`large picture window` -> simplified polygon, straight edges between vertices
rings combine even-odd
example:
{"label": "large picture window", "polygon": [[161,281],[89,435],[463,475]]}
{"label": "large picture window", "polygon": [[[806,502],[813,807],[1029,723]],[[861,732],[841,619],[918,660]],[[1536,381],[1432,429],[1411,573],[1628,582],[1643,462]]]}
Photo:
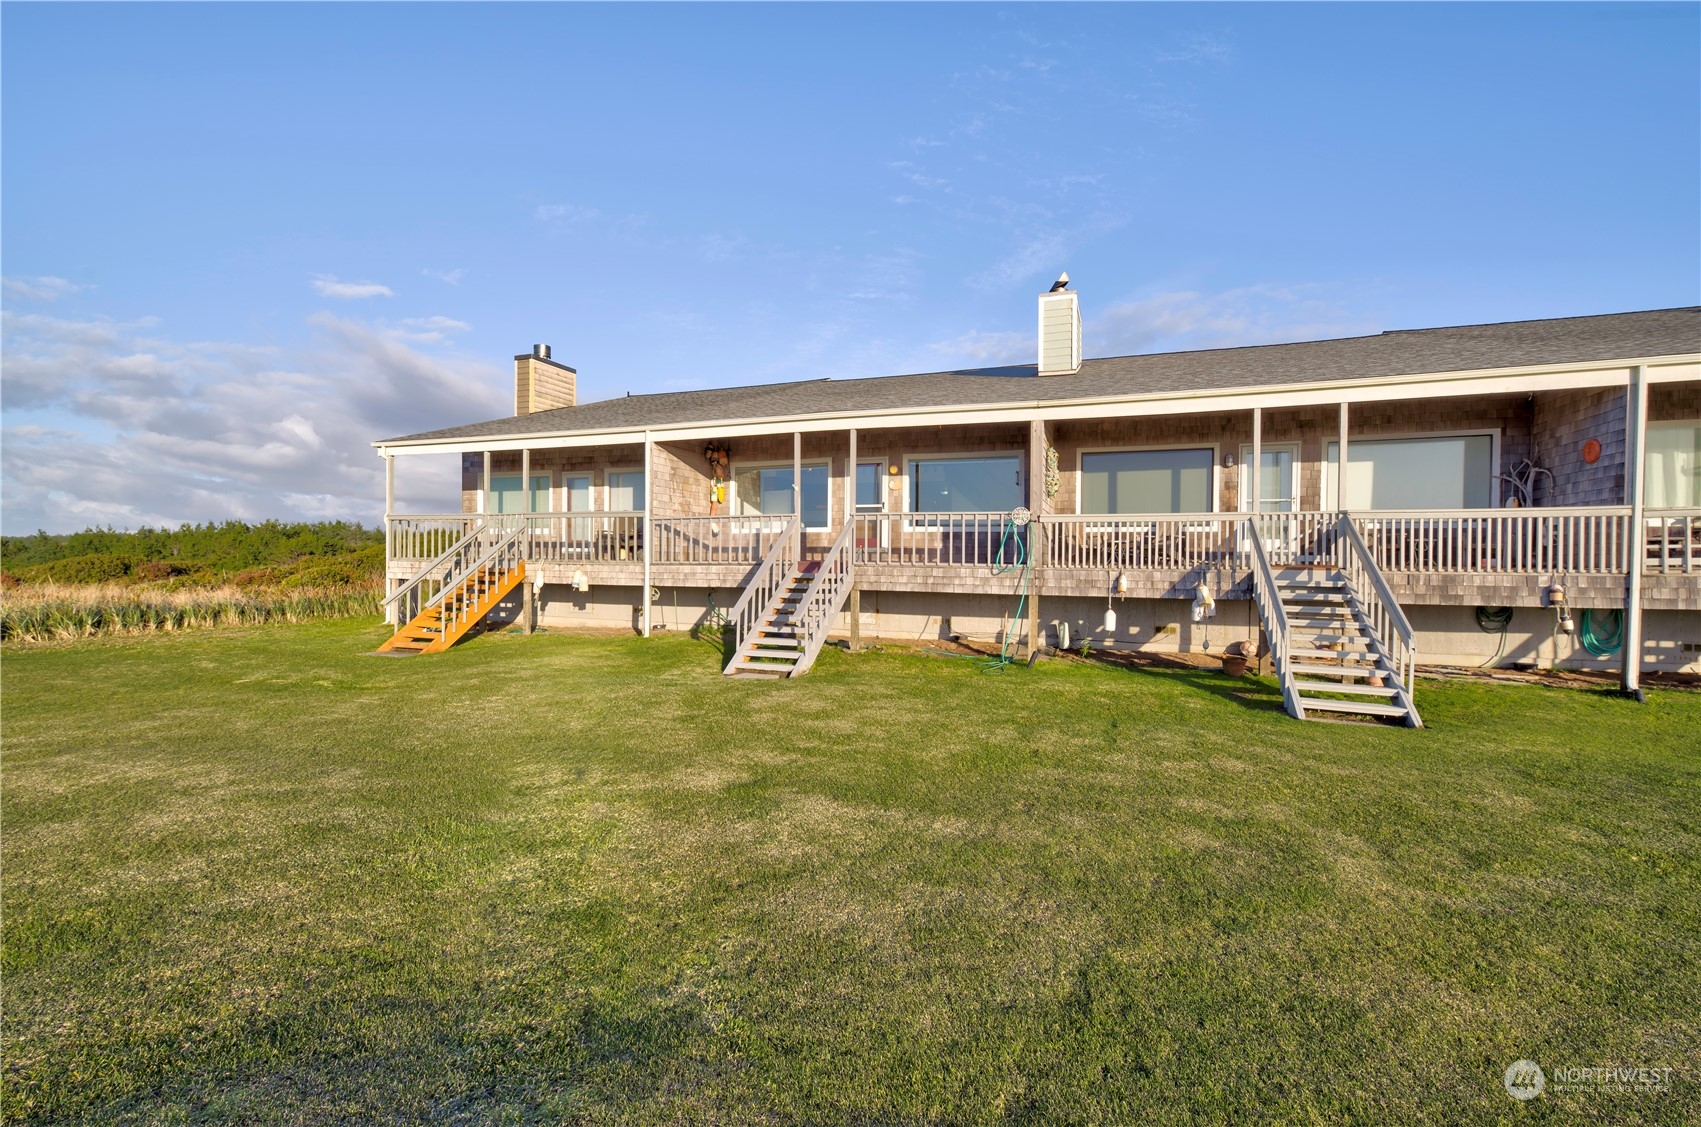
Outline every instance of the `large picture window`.
{"label": "large picture window", "polygon": [[1386,439],[1351,439],[1343,500],[1337,485],[1339,481],[1339,441],[1328,443],[1326,455],[1330,507],[1354,510],[1452,509],[1492,507],[1494,491],[1494,436],[1480,435]]}
{"label": "large picture window", "polygon": [[917,513],[940,512],[1008,512],[1023,505],[1020,456],[1010,455],[962,458],[917,459],[910,462],[910,510]]}
{"label": "large picture window", "polygon": [[1215,457],[1212,448],[1179,448],[1171,449],[1085,453],[1081,456],[1080,511],[1086,514],[1206,513],[1214,510],[1211,487]]}
{"label": "large picture window", "polygon": [[1701,423],[1649,423],[1646,438],[1644,505],[1655,508],[1685,508],[1701,506]]}
{"label": "large picture window", "polygon": [[[790,516],[793,512],[793,465],[736,466],[733,475],[733,514],[741,516]],[[825,462],[802,466],[802,506],[804,528],[816,530],[829,529],[829,467]]]}
{"label": "large picture window", "polygon": [[548,474],[534,475],[531,480],[529,504],[521,485],[521,476],[517,474],[506,476],[491,476],[491,493],[492,509],[493,513],[545,512],[550,511],[550,478]]}

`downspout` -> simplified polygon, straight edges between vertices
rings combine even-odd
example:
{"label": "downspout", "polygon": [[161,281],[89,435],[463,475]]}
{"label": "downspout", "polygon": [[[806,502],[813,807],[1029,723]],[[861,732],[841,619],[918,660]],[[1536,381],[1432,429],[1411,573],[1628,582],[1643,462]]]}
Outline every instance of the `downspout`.
{"label": "downspout", "polygon": [[1647,397],[1644,369],[1639,365],[1629,368],[1630,376],[1626,391],[1626,425],[1627,429],[1625,483],[1631,523],[1627,544],[1629,554],[1621,658],[1621,687],[1640,701],[1645,700],[1640,684],[1642,637],[1641,589],[1647,537],[1644,513],[1644,480]]}

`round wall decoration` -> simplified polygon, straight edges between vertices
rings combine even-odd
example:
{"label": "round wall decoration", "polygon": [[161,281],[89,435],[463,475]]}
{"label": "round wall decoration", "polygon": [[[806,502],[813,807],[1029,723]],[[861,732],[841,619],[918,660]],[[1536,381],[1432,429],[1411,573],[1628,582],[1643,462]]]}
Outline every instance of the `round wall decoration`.
{"label": "round wall decoration", "polygon": [[1593,465],[1597,463],[1601,455],[1601,443],[1596,439],[1592,438],[1585,441],[1582,448],[1582,457],[1585,464]]}

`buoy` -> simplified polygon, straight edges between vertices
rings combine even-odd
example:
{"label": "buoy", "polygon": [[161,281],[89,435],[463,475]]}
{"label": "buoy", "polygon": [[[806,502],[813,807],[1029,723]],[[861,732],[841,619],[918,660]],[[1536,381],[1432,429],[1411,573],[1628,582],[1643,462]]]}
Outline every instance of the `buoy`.
{"label": "buoy", "polygon": [[1104,615],[1103,626],[1103,630],[1108,634],[1114,635],[1117,625],[1117,617],[1114,609],[1107,607]]}

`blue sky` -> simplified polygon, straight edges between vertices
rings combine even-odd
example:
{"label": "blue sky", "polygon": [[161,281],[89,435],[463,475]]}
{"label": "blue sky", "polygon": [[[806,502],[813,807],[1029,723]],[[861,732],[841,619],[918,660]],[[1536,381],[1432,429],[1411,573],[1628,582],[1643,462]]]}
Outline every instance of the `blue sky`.
{"label": "blue sky", "polygon": [[[43,5],[6,2],[3,23],[3,522],[6,533],[228,518],[377,518],[383,484],[369,440],[509,412],[512,355],[541,340],[580,371],[581,398],[775,380],[876,375],[1031,359],[1035,294],[1066,268],[1081,291],[1087,355],[1281,341],[1438,325],[1667,307],[1701,301],[1701,7],[1689,5],[334,5]],[[454,505],[451,466],[412,460],[401,477],[404,507],[429,512]]]}

